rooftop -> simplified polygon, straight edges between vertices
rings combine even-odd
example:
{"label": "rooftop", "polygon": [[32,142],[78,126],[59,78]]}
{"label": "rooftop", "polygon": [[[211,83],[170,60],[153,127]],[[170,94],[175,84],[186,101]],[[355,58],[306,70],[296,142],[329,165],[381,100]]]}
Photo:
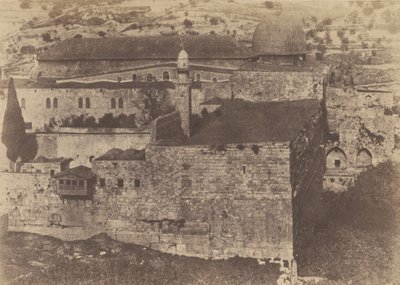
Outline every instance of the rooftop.
{"label": "rooftop", "polygon": [[303,54],[307,52],[306,47],[305,33],[304,33],[301,22],[295,20],[291,17],[285,16],[271,16],[270,18],[264,19],[264,21],[257,25],[256,29],[253,35],[253,49],[256,54],[271,55],[286,55]]}
{"label": "rooftop", "polygon": [[67,159],[63,157],[55,158],[49,158],[42,156],[40,156],[28,162],[29,163],[60,163],[69,160],[73,160],[71,159]]}
{"label": "rooftop", "polygon": [[95,177],[95,175],[91,170],[91,168],[81,165],[76,167],[68,169],[68,170],[60,172],[54,175],[54,178],[61,178],[67,176],[73,176],[86,180],[88,180],[94,177]]}
{"label": "rooftop", "polygon": [[[102,88],[107,89],[138,89],[152,87],[150,88],[163,89],[174,89],[175,87],[174,83],[170,81],[163,81],[147,82],[141,81],[119,82],[101,81],[88,83],[76,82],[68,82],[58,83],[54,80],[49,80],[45,79],[37,81],[33,81],[28,79],[14,79],[15,87],[22,89],[59,88],[72,89],[76,88],[77,89],[81,88],[94,89]],[[8,88],[8,80],[0,80],[0,88],[4,89]]]}
{"label": "rooftop", "polygon": [[96,160],[145,160],[145,149],[141,150],[131,149],[124,150],[117,148],[113,148],[105,153],[105,154],[95,159]]}
{"label": "rooftop", "polygon": [[237,100],[226,100],[220,108],[199,121],[193,127],[193,134],[189,139],[177,141],[178,140],[160,141],[159,144],[178,145],[219,145],[237,143],[285,142],[293,140],[299,135],[300,130],[304,128],[314,114],[319,110],[320,104],[318,100],[303,100],[283,102],[261,102],[256,103],[235,99]]}
{"label": "rooftop", "polygon": [[249,49],[242,45],[230,36],[206,35],[200,35],[198,36],[158,36],[136,37],[102,38],[79,38],[69,39],[58,43],[38,55],[38,60],[46,61],[47,60],[80,60],[121,59],[176,59],[183,46],[191,59],[202,58],[241,58],[250,56]]}

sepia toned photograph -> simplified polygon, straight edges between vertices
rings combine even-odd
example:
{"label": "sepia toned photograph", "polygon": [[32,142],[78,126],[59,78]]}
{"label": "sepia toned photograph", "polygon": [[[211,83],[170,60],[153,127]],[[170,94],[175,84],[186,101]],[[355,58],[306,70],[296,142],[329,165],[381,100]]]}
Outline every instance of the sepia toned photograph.
{"label": "sepia toned photograph", "polygon": [[0,285],[11,285],[302,285],[400,285],[400,1],[396,0],[103,0],[0,0]]}

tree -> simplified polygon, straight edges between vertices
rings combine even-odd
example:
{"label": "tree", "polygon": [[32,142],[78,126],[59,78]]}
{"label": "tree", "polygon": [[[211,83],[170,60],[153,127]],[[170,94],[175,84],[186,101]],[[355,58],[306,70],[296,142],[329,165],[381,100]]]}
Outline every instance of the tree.
{"label": "tree", "polygon": [[20,150],[26,139],[25,126],[20,106],[18,101],[14,83],[13,78],[9,79],[8,92],[7,104],[5,112],[3,121],[2,142],[6,146],[7,150],[7,156],[11,161],[15,162],[20,156]]}
{"label": "tree", "polygon": [[173,109],[167,102],[167,93],[166,89],[157,89],[149,85],[140,90],[140,95],[144,102],[136,102],[135,107],[141,111],[142,115],[140,119],[137,120],[140,125],[145,125],[149,123],[153,120],[160,116],[170,113]]}

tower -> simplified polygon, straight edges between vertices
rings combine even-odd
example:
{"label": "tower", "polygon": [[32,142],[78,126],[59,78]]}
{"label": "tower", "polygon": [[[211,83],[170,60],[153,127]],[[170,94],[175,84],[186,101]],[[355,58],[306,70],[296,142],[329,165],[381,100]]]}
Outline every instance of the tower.
{"label": "tower", "polygon": [[181,122],[181,126],[186,136],[190,137],[190,127],[191,119],[190,121],[191,113],[191,90],[190,86],[191,84],[191,80],[189,76],[189,60],[188,55],[186,51],[182,49],[179,53],[177,63],[177,75],[176,90],[176,109],[180,112]]}

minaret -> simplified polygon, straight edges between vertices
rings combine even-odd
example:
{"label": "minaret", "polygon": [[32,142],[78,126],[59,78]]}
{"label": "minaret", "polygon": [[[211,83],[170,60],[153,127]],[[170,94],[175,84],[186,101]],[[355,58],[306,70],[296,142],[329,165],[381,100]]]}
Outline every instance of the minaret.
{"label": "minaret", "polygon": [[181,122],[181,126],[186,136],[190,137],[191,107],[191,91],[190,87],[191,83],[191,80],[189,76],[189,60],[188,55],[186,51],[182,49],[179,53],[177,63],[177,74],[178,76],[176,84],[176,109],[180,112]]}

